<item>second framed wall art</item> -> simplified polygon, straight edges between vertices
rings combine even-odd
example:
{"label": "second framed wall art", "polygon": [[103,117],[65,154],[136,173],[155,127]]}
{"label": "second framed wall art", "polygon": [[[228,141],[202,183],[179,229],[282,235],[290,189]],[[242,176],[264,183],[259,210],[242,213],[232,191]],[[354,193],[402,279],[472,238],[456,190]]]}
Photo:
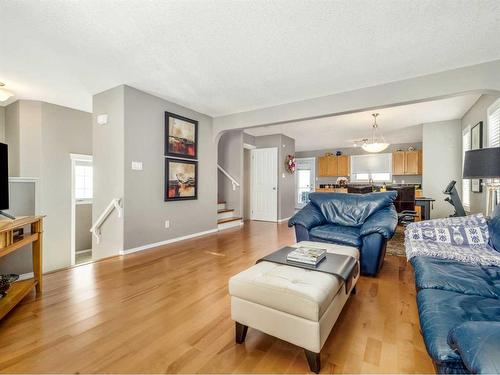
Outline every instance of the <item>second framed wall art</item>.
{"label": "second framed wall art", "polygon": [[198,173],[197,169],[198,165],[196,161],[165,158],[165,201],[193,200],[197,199],[198,179]]}

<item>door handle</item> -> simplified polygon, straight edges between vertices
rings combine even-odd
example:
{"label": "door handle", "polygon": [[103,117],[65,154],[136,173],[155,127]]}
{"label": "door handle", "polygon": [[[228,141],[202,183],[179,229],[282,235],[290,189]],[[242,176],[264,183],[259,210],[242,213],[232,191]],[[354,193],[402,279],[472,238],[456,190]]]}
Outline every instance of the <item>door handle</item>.
{"label": "door handle", "polygon": [[273,190],[276,191],[276,187],[273,187]]}

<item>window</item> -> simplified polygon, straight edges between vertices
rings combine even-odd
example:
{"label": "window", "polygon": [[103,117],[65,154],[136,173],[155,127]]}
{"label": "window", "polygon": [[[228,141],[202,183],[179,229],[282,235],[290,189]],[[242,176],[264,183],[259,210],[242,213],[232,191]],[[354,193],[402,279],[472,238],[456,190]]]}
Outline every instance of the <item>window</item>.
{"label": "window", "polygon": [[371,180],[379,182],[384,182],[391,181],[392,175],[392,153],[384,153],[381,154],[355,155],[351,156],[351,181],[367,181]]}
{"label": "window", "polygon": [[500,147],[500,98],[488,109],[488,128],[487,132],[488,136],[488,147]]}
{"label": "window", "polygon": [[[487,129],[488,147],[500,147],[500,99],[498,99],[493,105],[489,107],[488,112],[488,124]],[[500,204],[500,188],[496,188],[496,190],[491,198],[491,202],[493,202],[493,209],[496,204]],[[500,183],[500,179],[493,179],[489,181],[496,184]]]}
{"label": "window", "polygon": [[[470,179],[463,179],[462,188],[462,203],[466,211],[470,211]],[[471,138],[470,125],[463,131],[463,140],[462,147],[463,159],[464,161],[465,152],[471,149]],[[463,167],[463,161],[462,162]]]}
{"label": "window", "polygon": [[295,202],[296,208],[302,208],[308,203],[309,199],[309,194],[314,186],[315,178],[315,158],[299,158],[295,160],[297,169],[295,174],[296,178],[296,195]]}
{"label": "window", "polygon": [[75,166],[75,199],[78,201],[85,201],[93,199],[93,169],[92,165],[88,163],[78,162]]}

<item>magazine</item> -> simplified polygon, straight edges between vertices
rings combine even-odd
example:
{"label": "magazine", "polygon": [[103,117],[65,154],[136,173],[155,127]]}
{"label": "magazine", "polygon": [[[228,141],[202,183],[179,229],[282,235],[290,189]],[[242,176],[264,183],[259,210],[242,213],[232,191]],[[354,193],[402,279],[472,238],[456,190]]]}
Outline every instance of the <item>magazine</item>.
{"label": "magazine", "polygon": [[326,249],[314,248],[303,247],[299,247],[295,250],[290,252],[287,256],[287,261],[302,263],[309,265],[317,266],[326,256]]}

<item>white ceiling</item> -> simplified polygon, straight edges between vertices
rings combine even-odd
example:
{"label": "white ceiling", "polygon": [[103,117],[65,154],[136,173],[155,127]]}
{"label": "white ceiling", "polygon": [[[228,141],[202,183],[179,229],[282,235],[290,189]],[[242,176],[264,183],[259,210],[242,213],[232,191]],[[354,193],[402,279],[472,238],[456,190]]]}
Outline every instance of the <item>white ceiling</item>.
{"label": "white ceiling", "polygon": [[498,59],[500,54],[500,1],[410,0],[307,1],[303,0],[262,1],[258,0],[236,1],[180,1],[104,0],[50,1],[27,0],[23,1],[0,1],[0,79],[20,98],[43,100],[89,111],[92,105],[92,95],[120,84],[127,84],[214,116],[238,112],[335,93]]}
{"label": "white ceiling", "polygon": [[353,141],[369,137],[371,133],[371,127],[373,123],[372,113],[376,111],[380,114],[378,118],[379,130],[387,141],[392,144],[422,142],[422,123],[460,119],[477,100],[480,95],[466,95],[451,98],[369,111],[297,122],[251,128],[244,132],[257,136],[281,133],[295,139],[296,151],[305,151],[349,147],[353,147]]}

